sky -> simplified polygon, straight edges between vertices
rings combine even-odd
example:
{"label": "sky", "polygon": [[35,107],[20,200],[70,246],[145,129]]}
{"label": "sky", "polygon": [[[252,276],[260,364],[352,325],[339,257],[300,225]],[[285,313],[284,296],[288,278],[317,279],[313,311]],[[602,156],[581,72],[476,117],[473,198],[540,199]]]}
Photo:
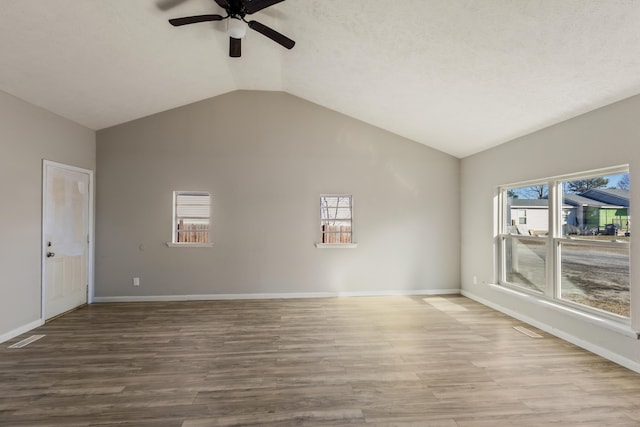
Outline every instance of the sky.
{"label": "sky", "polygon": [[[524,199],[535,199],[539,198],[538,193],[534,190],[537,186],[529,186],[512,189],[517,194],[519,198]],[[614,174],[602,176],[608,180],[607,188],[617,188],[620,181],[623,177],[628,175],[628,173],[623,173],[619,174]],[[548,193],[548,192],[545,184],[543,192],[545,197]]]}

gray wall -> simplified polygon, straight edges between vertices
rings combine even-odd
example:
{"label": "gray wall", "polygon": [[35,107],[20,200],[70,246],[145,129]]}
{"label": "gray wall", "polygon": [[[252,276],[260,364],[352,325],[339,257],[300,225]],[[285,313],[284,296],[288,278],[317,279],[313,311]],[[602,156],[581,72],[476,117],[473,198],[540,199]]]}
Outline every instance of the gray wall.
{"label": "gray wall", "polygon": [[42,194],[42,163],[44,159],[93,170],[95,166],[95,135],[93,131],[41,109],[0,91],[0,144],[2,151],[0,158],[0,193],[2,197],[0,220],[2,224],[2,235],[0,249],[0,269],[3,278],[0,284],[0,337],[6,337],[16,330],[39,320],[41,316],[41,228]]}
{"label": "gray wall", "polygon": [[[277,92],[238,91],[97,132],[97,200],[96,297],[141,297],[148,296],[244,294],[435,291],[459,289],[459,160],[453,157],[292,96]],[[171,239],[172,194],[174,190],[208,191],[212,194],[213,248],[169,248],[164,244]],[[358,244],[357,249],[316,249],[313,244],[319,240],[319,194],[340,193],[354,194],[354,239]],[[132,287],[132,277],[141,276],[141,287]]]}
{"label": "gray wall", "polygon": [[[494,203],[499,185],[625,164],[630,165],[631,195],[631,207],[640,206],[640,176],[637,172],[640,165],[640,97],[633,97],[532,134],[462,160],[461,165],[462,216],[461,221],[461,280],[463,293],[486,301],[494,306],[533,320],[562,336],[593,350],[604,349],[607,356],[640,370],[640,341],[594,324],[581,321],[566,313],[503,292],[489,285],[496,277],[494,266],[494,249],[496,226]],[[632,317],[634,330],[640,330],[640,282],[640,251],[634,250],[636,245],[632,242],[631,259],[631,290],[632,306],[636,308]],[[473,285],[473,276],[477,276],[477,284]]]}

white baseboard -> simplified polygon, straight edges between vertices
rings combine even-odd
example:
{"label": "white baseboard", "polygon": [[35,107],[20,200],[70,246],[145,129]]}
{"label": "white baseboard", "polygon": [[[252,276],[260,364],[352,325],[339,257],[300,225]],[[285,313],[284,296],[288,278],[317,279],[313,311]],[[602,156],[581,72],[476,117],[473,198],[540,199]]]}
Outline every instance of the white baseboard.
{"label": "white baseboard", "polygon": [[620,365],[636,372],[640,373],[640,363],[632,360],[599,346],[557,329],[552,326],[517,312],[494,303],[465,290],[459,292],[464,296],[528,324],[591,352]]}
{"label": "white baseboard", "polygon": [[40,319],[30,323],[17,328],[4,334],[0,335],[0,343],[7,341],[15,337],[23,334],[31,330],[43,325],[45,323]]}
{"label": "white baseboard", "polygon": [[252,299],[256,300],[265,299],[294,299],[317,298],[348,297],[385,296],[437,295],[450,294],[460,294],[460,289],[430,289],[426,290],[402,290],[368,291],[328,292],[279,293],[225,294],[175,295],[143,296],[130,296],[94,297],[92,302],[99,303],[122,302],[158,302],[181,301],[218,300],[243,300]]}

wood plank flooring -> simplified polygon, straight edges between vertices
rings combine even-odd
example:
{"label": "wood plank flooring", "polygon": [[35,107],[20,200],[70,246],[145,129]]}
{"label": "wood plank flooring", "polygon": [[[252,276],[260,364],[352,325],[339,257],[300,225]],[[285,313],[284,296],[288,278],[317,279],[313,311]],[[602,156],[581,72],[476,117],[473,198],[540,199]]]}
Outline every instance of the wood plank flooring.
{"label": "wood plank flooring", "polygon": [[[461,296],[425,297],[419,296],[282,300],[111,304],[90,305],[0,345],[0,426],[126,427],[291,426],[421,426],[466,427],[559,425],[564,426],[640,426],[640,375],[612,363]],[[21,349],[8,349],[9,345],[35,333],[47,336]],[[531,338],[512,328],[521,324],[544,338]]]}

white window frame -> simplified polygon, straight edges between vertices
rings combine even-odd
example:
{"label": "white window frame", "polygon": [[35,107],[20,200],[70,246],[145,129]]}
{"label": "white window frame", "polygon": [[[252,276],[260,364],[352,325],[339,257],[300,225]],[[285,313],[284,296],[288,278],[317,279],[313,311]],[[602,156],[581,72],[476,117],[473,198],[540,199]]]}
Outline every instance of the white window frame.
{"label": "white window frame", "polygon": [[[353,195],[349,194],[321,194],[319,200],[319,232],[320,242],[314,244],[316,248],[356,248],[357,246],[354,239],[354,206]],[[328,198],[335,198],[349,198],[349,202],[350,216],[348,220],[350,224],[351,230],[350,228],[351,242],[349,243],[323,243],[323,225],[327,219],[323,217],[323,199]]]}
{"label": "white window frame", "polygon": [[[563,236],[562,229],[562,197],[561,182],[630,172],[628,165],[614,167],[554,177],[542,180],[528,181],[500,186],[498,190],[498,204],[497,219],[498,223],[497,280],[499,286],[511,289],[517,293],[522,293],[559,307],[564,307],[571,311],[602,320],[630,327],[632,314],[628,317],[618,315],[610,312],[574,302],[561,298],[561,274],[560,267],[561,249],[563,244],[594,246],[605,248],[629,248],[631,243],[618,241],[614,238],[610,241],[582,240]],[[505,220],[507,205],[507,190],[537,185],[548,184],[548,201],[549,229],[546,236],[525,236],[509,234],[505,229]],[[546,245],[545,274],[545,282],[544,291],[540,293],[506,281],[507,267],[506,243],[508,239],[524,241],[545,241]],[[630,307],[631,314],[638,309]]]}
{"label": "white window frame", "polygon": [[[171,241],[166,243],[167,247],[187,247],[191,248],[202,247],[211,247],[214,245],[211,241],[212,226],[211,215],[211,194],[206,191],[173,191],[172,212],[172,218]],[[206,218],[208,226],[207,233],[207,242],[179,242],[178,239],[178,227],[177,229],[179,219],[177,209],[178,197],[182,195],[206,196],[209,200],[208,211],[208,215]]]}

